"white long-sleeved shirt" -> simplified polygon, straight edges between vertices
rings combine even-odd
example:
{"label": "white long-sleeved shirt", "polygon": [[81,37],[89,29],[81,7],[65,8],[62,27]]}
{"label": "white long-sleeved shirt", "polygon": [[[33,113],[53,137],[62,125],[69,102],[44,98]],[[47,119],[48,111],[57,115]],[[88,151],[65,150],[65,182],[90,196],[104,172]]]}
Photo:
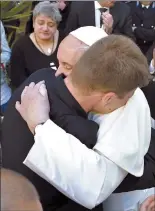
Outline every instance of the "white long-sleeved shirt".
{"label": "white long-sleeved shirt", "polygon": [[40,125],[36,127],[35,143],[32,148],[24,162],[25,165],[42,177],[71,199],[84,206],[91,209],[102,202],[104,200],[112,193],[123,180],[126,177],[127,173],[126,171],[120,168],[110,160],[98,153],[94,151],[89,149],[77,139],[73,136],[67,133],[50,120],[48,120],[44,125]]}
{"label": "white long-sleeved shirt", "polygon": [[146,100],[140,89],[137,89],[133,97],[128,101],[127,105],[117,110],[109,115],[95,116],[95,119],[100,122],[100,128],[104,129],[105,124],[105,131],[99,129],[98,140],[94,150],[89,149],[76,138],[66,132],[49,120],[44,125],[40,125],[36,127],[35,143],[31,149],[24,162],[25,165],[42,177],[71,199],[84,206],[91,209],[102,202],[113,192],[126,176],[128,172],[132,173],[134,175],[141,176],[143,172],[144,162],[144,157],[149,147],[151,132],[151,121],[149,108]]}

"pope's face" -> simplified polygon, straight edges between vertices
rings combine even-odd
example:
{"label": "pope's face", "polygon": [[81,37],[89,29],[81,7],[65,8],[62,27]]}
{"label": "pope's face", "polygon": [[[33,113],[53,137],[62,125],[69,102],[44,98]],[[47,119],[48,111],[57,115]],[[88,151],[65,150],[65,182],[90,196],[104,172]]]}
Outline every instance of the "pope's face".
{"label": "pope's face", "polygon": [[59,62],[59,66],[57,70],[55,75],[57,76],[61,74],[65,74],[63,75],[67,76],[71,73],[74,66],[83,54],[85,50],[84,46],[85,45],[80,42],[82,41],[80,41],[71,35],[68,35],[61,43],[58,49],[57,57]]}

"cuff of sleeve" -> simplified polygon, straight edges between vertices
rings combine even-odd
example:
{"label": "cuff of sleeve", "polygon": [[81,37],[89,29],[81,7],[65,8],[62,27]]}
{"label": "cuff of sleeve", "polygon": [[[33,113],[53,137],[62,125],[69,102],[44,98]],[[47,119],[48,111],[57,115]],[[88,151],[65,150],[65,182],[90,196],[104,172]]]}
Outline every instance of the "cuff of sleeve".
{"label": "cuff of sleeve", "polygon": [[[64,130],[63,130],[57,125],[52,121],[49,119],[45,122],[45,123],[37,125],[35,129],[35,134],[34,138],[35,137],[39,135],[40,136],[43,132],[43,130],[45,134],[46,130],[48,134],[49,132],[50,131],[54,131],[54,134],[58,133],[61,134],[59,133],[64,133]],[[36,139],[35,140],[36,142]]]}
{"label": "cuff of sleeve", "polygon": [[99,155],[93,151],[86,148],[86,146],[80,143],[78,139],[72,137],[72,135],[69,135],[62,129],[50,120],[48,120],[42,125],[38,125],[35,129],[35,139],[36,139],[35,143],[24,161],[24,165],[25,165],[37,174],[43,178],[55,187],[65,195],[73,200],[78,203],[90,209],[95,208],[97,200],[104,182],[106,171],[106,163],[104,159]]}

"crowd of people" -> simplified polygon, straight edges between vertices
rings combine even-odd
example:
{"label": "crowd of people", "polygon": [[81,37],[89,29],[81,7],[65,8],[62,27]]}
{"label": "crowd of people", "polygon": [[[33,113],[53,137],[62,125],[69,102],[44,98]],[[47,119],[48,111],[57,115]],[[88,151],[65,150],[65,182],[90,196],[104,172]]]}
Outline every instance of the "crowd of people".
{"label": "crowd of people", "polygon": [[[1,20],[1,115],[3,117],[1,142],[3,167],[2,178],[4,193],[2,197],[3,204],[2,209],[10,211],[18,208],[19,211],[25,210],[64,211],[70,210],[81,211],[91,210],[98,211],[155,211],[155,205],[155,81],[154,77],[155,69],[155,1],[130,1],[126,2],[110,1],[66,1],[62,0],[57,2],[37,1],[32,2],[32,13],[25,27],[25,34],[16,41],[11,50],[8,44],[4,27]],[[9,63],[9,74],[12,90],[7,82],[6,70]],[[27,190],[22,188],[27,184]],[[21,196],[21,191],[26,192]]]}

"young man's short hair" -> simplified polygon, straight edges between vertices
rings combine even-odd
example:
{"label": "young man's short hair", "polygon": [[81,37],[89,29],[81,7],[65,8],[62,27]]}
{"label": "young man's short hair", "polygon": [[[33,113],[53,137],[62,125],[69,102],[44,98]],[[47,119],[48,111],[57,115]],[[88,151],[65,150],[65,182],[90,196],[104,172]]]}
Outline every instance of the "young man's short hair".
{"label": "young man's short hair", "polygon": [[110,36],[103,38],[90,47],[84,54],[77,63],[73,69],[71,75],[71,79],[74,85],[79,89],[90,92],[94,91],[113,92],[119,96],[123,95],[128,92],[137,88],[137,87],[141,87],[146,86],[149,82],[150,76],[147,61],[145,57],[137,45],[133,41],[128,38],[124,36],[118,35],[110,35]]}

